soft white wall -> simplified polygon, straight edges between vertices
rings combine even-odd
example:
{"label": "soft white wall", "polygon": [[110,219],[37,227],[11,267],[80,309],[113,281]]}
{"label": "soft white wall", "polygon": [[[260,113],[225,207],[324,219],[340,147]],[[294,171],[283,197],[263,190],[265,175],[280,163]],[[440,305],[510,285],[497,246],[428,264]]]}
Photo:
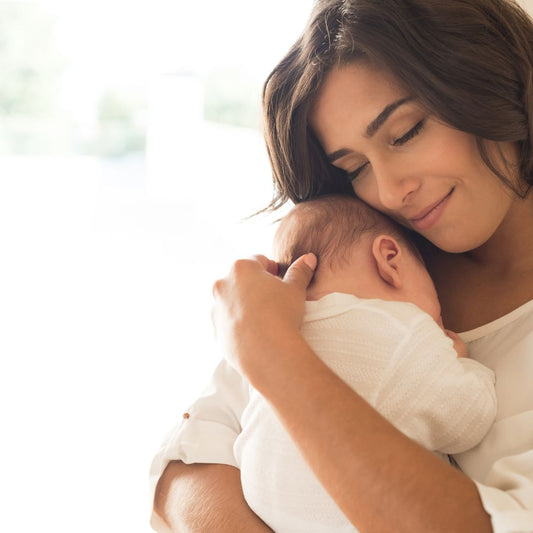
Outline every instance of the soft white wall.
{"label": "soft white wall", "polygon": [[[146,160],[137,155],[121,162],[69,155],[53,157],[0,155],[0,329],[2,429],[0,530],[12,533],[43,530],[59,532],[149,532],[148,467],[164,435],[203,386],[219,357],[213,341],[210,317],[212,282],[226,272],[233,258],[257,252],[269,253],[272,228],[266,219],[239,220],[267,204],[271,196],[269,170],[261,135],[257,131],[204,123],[193,108],[192,94],[183,88],[161,84],[162,74],[193,65],[200,76],[222,57],[261,78],[300,32],[310,3],[275,0],[259,5],[241,0],[216,1],[66,2],[49,0],[41,3],[57,17],[58,41],[74,59],[64,85],[64,105],[75,115],[90,118],[95,95],[110,79],[150,89],[149,148]],[[200,4],[202,13],[211,13],[197,36]],[[186,46],[185,34],[196,43]]]}
{"label": "soft white wall", "polygon": [[[69,77],[66,105],[83,114],[92,100],[92,91],[106,77],[145,82],[152,94],[147,161],[133,158],[121,164],[85,157],[0,157],[0,329],[2,429],[0,530],[12,533],[43,530],[59,532],[148,532],[147,474],[150,461],[165,433],[203,385],[218,356],[210,333],[211,282],[225,273],[233,257],[269,251],[272,228],[270,219],[256,218],[244,224],[238,221],[270,201],[269,167],[259,132],[204,123],[194,111],[190,87],[177,87],[159,75],[184,65],[191,68],[227,56],[261,78],[291,43],[303,25],[310,2],[278,0],[256,3],[248,0],[196,2],[159,0],[152,2],[44,2],[65,16],[57,24],[62,37],[80,57]],[[211,8],[214,17],[205,20],[201,36],[211,47],[187,47],[185,36],[199,6]],[[175,116],[185,121],[188,127],[179,129]]]}

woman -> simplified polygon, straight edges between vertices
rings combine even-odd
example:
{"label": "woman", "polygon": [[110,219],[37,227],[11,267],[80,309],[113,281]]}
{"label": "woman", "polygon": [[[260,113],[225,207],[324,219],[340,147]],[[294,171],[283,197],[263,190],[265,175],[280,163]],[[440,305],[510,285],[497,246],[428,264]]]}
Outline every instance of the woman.
{"label": "woman", "polygon": [[[533,179],[532,137],[533,23],[521,9],[507,0],[351,0],[319,0],[303,34],[266,82],[264,96],[267,142],[277,193],[273,206],[330,192],[351,193],[428,239],[427,262],[440,295],[446,328],[464,332],[472,356],[495,370],[499,405],[496,423],[481,446],[456,458],[463,471],[440,461],[398,432],[320,362],[298,334],[306,288],[317,260],[311,254],[297,260],[282,280],[274,276],[277,266],[263,257],[236,262],[228,276],[215,284],[215,323],[231,364],[271,403],[316,475],[352,523],[361,531],[533,531],[533,302],[533,197],[528,192]],[[237,472],[228,460],[226,465],[188,465],[173,460],[166,468],[156,491],[154,525],[160,518],[176,530],[263,531],[267,529],[245,505]],[[225,427],[225,446],[231,444],[230,397],[219,389],[212,394],[220,412],[210,418]],[[191,462],[186,453],[170,449],[184,444],[178,438],[165,452],[161,470],[171,458]],[[213,450],[194,462],[222,462]]]}

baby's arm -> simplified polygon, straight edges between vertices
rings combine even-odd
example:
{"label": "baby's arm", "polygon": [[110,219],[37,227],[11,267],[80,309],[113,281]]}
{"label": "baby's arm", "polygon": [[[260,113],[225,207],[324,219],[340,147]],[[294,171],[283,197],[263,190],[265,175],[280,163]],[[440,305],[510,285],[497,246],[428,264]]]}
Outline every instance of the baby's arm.
{"label": "baby's arm", "polygon": [[[414,306],[389,302],[356,300],[353,304],[348,297],[335,299],[336,306],[327,318],[320,313],[302,326],[303,335],[315,353],[352,388],[402,432],[428,449],[445,453],[458,453],[474,446],[482,439],[492,424],[496,413],[496,402],[493,372],[477,362],[466,357],[458,357],[453,341],[431,317]],[[455,345],[464,353],[464,346],[458,341]]]}
{"label": "baby's arm", "polygon": [[496,413],[496,400],[493,371],[466,356],[466,346],[456,334],[444,334],[441,329],[427,314],[417,324],[409,341],[395,354],[388,380],[384,383],[377,408],[403,432],[429,449],[450,454],[467,450],[479,443],[493,423]]}

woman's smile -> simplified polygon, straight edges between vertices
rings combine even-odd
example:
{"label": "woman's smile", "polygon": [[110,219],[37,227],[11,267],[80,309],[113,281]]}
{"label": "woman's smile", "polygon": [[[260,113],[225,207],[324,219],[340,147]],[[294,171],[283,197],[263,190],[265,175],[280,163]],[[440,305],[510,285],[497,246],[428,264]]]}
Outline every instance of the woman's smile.
{"label": "woman's smile", "polygon": [[419,232],[431,228],[439,220],[447,205],[455,189],[453,187],[446,196],[432,205],[426,208],[420,213],[414,217],[407,220],[414,229]]}
{"label": "woman's smile", "polygon": [[[475,136],[452,127],[435,117],[393,79],[386,73],[367,62],[360,60],[353,63],[334,68],[329,72],[315,101],[309,117],[310,124],[331,163],[345,171],[356,195],[371,206],[420,233],[442,250],[456,253],[475,249],[485,243],[501,226],[512,203],[512,194],[482,159]],[[512,143],[498,143],[486,141],[487,151],[494,155],[494,164],[501,169],[516,167],[516,149]]]}

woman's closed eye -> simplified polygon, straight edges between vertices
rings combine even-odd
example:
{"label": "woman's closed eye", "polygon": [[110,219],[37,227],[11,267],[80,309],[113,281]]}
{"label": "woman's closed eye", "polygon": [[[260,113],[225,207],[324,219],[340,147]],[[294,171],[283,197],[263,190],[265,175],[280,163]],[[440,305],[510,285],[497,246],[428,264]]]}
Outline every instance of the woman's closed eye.
{"label": "woman's closed eye", "polygon": [[357,177],[364,169],[366,167],[369,165],[369,162],[366,162],[366,163],[362,165],[355,170],[350,172],[347,172],[348,179],[351,181],[352,181],[357,178]]}
{"label": "woman's closed eye", "polygon": [[425,123],[425,119],[421,119],[420,121],[416,123],[413,127],[402,136],[394,140],[392,144],[394,146],[400,146],[406,143],[416,136],[420,132],[423,127]]}
{"label": "woman's closed eye", "polygon": [[[418,122],[409,130],[403,135],[392,142],[392,146],[402,146],[408,142],[420,133],[425,124],[425,118]],[[347,172],[348,179],[352,181],[359,176],[359,174],[369,165],[368,161],[353,171]]]}

